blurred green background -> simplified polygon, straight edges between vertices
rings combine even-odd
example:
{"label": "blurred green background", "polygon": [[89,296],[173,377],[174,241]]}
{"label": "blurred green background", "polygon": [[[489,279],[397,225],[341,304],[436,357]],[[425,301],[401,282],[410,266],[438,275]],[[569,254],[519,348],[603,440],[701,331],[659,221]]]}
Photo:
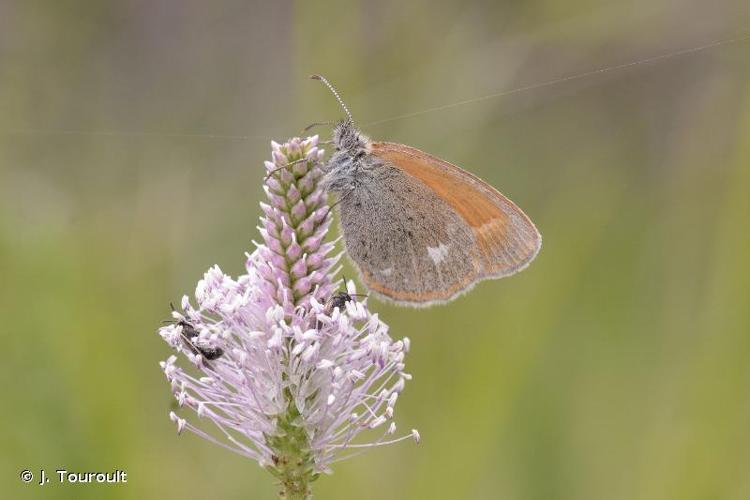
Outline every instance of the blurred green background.
{"label": "blurred green background", "polygon": [[[189,434],[178,437],[169,417],[171,394],[157,363],[172,353],[155,332],[172,302],[191,290],[210,264],[238,275],[256,232],[263,160],[270,156],[269,140],[283,140],[313,121],[341,118],[341,111],[324,88],[306,77],[317,71],[334,81],[367,135],[417,146],[477,173],[517,202],[536,222],[545,238],[541,254],[530,268],[514,278],[483,284],[450,306],[414,311],[373,303],[396,337],[411,336],[413,346],[406,365],[413,375],[395,416],[402,429],[419,428],[424,441],[377,449],[342,464],[315,484],[316,499],[750,499],[750,40],[374,125],[367,123],[750,34],[750,4],[745,0],[707,2],[698,0],[409,2],[77,1],[0,1],[0,312],[2,399],[0,417],[0,498],[85,499],[274,498],[273,478],[255,464]],[[125,469],[127,485],[22,485],[18,471],[62,468],[79,471]]]}

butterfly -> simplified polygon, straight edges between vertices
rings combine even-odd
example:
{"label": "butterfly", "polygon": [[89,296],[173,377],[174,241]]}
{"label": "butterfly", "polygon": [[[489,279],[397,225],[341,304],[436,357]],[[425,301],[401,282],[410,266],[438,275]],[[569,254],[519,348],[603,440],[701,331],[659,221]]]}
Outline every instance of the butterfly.
{"label": "butterfly", "polygon": [[351,114],[336,90],[323,76],[313,75],[331,90],[348,117],[334,128],[332,142],[336,149],[324,167],[323,188],[336,195],[346,252],[359,270],[361,279],[376,296],[403,305],[422,307],[448,302],[471,289],[479,281],[505,277],[521,271],[531,263],[541,248],[541,235],[528,216],[511,201],[483,180],[453,164],[412,147],[395,143],[372,141],[355,127]]}

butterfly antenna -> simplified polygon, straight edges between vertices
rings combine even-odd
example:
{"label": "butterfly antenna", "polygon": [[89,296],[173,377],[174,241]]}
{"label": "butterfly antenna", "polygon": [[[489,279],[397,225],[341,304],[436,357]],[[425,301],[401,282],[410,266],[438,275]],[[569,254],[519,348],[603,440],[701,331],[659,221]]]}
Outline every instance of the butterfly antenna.
{"label": "butterfly antenna", "polygon": [[311,75],[310,79],[318,80],[322,82],[327,86],[339,103],[344,110],[348,118],[350,123],[354,123],[352,116],[348,108],[342,99],[339,94],[329,81],[324,77],[320,75]]}

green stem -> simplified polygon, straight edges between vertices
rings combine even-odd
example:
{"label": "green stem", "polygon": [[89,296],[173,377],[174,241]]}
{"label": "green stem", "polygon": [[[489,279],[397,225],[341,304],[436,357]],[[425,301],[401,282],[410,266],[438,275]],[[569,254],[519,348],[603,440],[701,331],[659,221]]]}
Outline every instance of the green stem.
{"label": "green stem", "polygon": [[310,483],[319,477],[313,470],[314,462],[307,435],[301,421],[301,416],[296,406],[290,388],[285,388],[284,394],[287,405],[287,410],[285,414],[279,416],[277,424],[277,433],[273,436],[267,436],[267,442],[273,451],[273,465],[267,469],[279,480],[282,488],[279,498],[286,500],[306,500],[312,498]]}
{"label": "green stem", "polygon": [[279,495],[279,498],[283,500],[307,500],[312,498],[309,487],[305,485],[284,484],[282,490]]}

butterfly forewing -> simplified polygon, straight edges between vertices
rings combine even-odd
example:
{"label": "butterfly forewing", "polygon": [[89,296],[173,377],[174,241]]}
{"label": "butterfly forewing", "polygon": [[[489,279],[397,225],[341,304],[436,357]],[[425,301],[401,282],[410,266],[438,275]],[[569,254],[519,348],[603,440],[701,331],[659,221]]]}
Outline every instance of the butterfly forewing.
{"label": "butterfly forewing", "polygon": [[501,277],[512,274],[526,267],[537,254],[541,246],[541,236],[532,222],[516,205],[492,187],[477,177],[450,163],[411,147],[393,143],[377,142],[371,144],[371,153],[420,181],[456,212],[471,231],[480,254],[477,272],[479,278]]}

